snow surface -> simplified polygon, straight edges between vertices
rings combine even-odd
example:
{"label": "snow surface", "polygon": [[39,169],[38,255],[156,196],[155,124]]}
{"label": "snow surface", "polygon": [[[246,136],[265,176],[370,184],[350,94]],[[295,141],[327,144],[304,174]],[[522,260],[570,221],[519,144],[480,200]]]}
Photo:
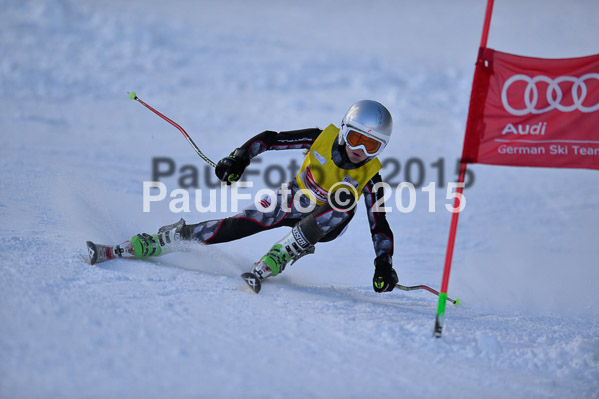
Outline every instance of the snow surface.
{"label": "snow surface", "polygon": [[[599,398],[599,244],[599,175],[597,171],[473,166],[475,184],[465,191],[468,205],[461,217],[449,295],[463,300],[460,307],[448,306],[443,339],[431,339],[437,298],[423,291],[375,294],[371,287],[373,253],[363,204],[343,238],[317,247],[317,252],[265,284],[260,295],[250,294],[238,276],[286,232],[282,228],[232,243],[202,247],[150,261],[115,261],[91,268],[82,261],[86,240],[116,244],[139,232],[150,232],[183,216],[190,222],[225,216],[232,212],[171,214],[167,202],[153,205],[151,213],[142,213],[142,182],[151,179],[152,157],[174,157],[178,166],[197,165],[203,183],[205,167],[176,130],[127,97],[130,90],[184,126],[208,156],[216,161],[251,136],[266,129],[287,130],[338,123],[350,103],[368,97],[385,103],[395,116],[395,134],[384,155],[403,162],[414,156],[425,161],[426,182],[436,181],[436,170],[429,165],[442,157],[446,162],[445,181],[455,178],[453,164],[460,155],[473,70],[484,14],[484,1],[230,1],[145,1],[1,0],[0,5],[0,135],[0,398],[218,398],[393,397],[416,398]],[[539,57],[572,57],[598,53],[598,1],[497,0],[488,46],[498,50]],[[443,187],[437,187],[435,213],[428,213],[429,197],[418,189],[416,210],[406,215],[395,210],[388,215],[395,237],[395,265],[403,284],[440,285],[450,217]],[[257,170],[301,158],[301,151],[264,154]],[[177,176],[165,180],[171,190],[177,187]],[[255,190],[265,185],[257,176]]]}

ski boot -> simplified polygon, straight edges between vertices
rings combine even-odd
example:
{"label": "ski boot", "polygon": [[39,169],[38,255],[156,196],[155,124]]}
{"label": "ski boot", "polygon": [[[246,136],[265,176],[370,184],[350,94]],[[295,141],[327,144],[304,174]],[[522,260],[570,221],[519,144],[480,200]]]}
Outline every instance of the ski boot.
{"label": "ski boot", "polygon": [[175,251],[181,247],[182,242],[189,239],[190,235],[184,219],[180,219],[179,221],[173,224],[161,227],[157,234],[152,235],[145,233],[135,235],[129,240],[115,246],[96,244],[90,241],[87,242],[89,261],[91,265],[119,257],[122,258],[144,258],[152,256],[158,256]]}
{"label": "ski boot", "polygon": [[278,242],[256,263],[252,272],[258,276],[262,280],[271,276],[275,276],[283,272],[288,264],[292,265],[294,263],[302,257],[315,252],[315,247],[311,245],[302,246],[294,235],[297,230],[291,230],[293,231]]}
{"label": "ski boot", "polygon": [[186,223],[184,219],[180,219],[179,221],[173,224],[161,227],[157,234],[151,235],[146,233],[138,234],[129,240],[131,244],[135,258],[142,258],[154,256],[158,256],[177,251],[181,246],[182,241],[186,240]]}
{"label": "ski boot", "polygon": [[242,274],[241,276],[252,289],[257,293],[261,290],[261,281],[271,276],[275,276],[284,271],[287,265],[291,265],[304,256],[315,252],[314,244],[307,240],[299,224],[294,226],[291,232],[282,239],[273,245],[271,249],[255,264],[252,272]]}

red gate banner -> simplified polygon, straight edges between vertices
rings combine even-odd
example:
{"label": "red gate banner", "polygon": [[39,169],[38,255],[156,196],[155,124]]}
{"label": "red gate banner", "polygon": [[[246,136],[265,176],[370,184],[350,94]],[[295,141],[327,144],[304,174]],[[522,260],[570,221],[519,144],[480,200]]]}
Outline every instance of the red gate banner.
{"label": "red gate banner", "polygon": [[599,169],[599,55],[568,59],[544,59],[525,57],[500,52],[487,48],[481,48],[476,68],[462,158],[464,162],[500,165]]}

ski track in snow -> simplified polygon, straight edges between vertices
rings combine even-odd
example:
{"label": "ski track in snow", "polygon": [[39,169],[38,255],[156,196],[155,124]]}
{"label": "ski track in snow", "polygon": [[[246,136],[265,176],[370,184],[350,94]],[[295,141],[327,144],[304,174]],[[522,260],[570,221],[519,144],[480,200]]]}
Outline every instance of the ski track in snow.
{"label": "ski track in snow", "polygon": [[[317,252],[266,283],[259,295],[252,294],[239,277],[285,230],[280,229],[219,246],[202,246],[148,261],[117,260],[91,267],[83,262],[86,240],[112,244],[184,217],[190,222],[226,216],[230,213],[172,215],[166,203],[157,204],[148,215],[141,212],[142,181],[151,179],[151,158],[163,155],[198,167],[201,183],[206,170],[176,130],[125,97],[129,89],[184,126],[208,156],[215,161],[259,131],[295,129],[336,123],[353,100],[375,97],[390,107],[397,125],[385,156],[423,158],[429,182],[437,171],[427,166],[442,157],[446,160],[445,182],[453,177],[453,162],[459,156],[484,5],[474,1],[415,3],[375,0],[371,6],[357,2],[208,2],[108,1],[102,2],[7,0],[1,2],[0,117],[0,398],[57,397],[253,397],[260,398],[303,397],[599,398],[598,226],[599,178],[596,171],[472,166],[477,180],[466,192],[468,204],[461,217],[449,295],[463,300],[460,307],[448,305],[443,339],[431,339],[437,299],[424,291],[375,294],[371,287],[373,254],[363,204],[343,238],[317,247]],[[489,45],[499,50],[543,57],[573,57],[597,52],[596,2],[531,1],[523,5],[515,1],[497,1]],[[388,214],[395,236],[395,263],[402,284],[439,286],[450,217],[444,210],[445,189],[437,189],[435,214],[427,211],[428,196],[419,191],[415,212]],[[301,161],[300,152],[266,153],[256,168],[287,163],[290,155]],[[164,181],[175,189],[178,176]],[[365,28],[376,20],[376,29]]]}

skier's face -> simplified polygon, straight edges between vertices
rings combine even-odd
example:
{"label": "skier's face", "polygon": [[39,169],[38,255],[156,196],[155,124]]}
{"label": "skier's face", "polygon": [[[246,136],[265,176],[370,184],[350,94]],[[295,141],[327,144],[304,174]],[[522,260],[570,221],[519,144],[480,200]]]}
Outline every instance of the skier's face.
{"label": "skier's face", "polygon": [[357,164],[365,160],[368,156],[362,149],[351,149],[346,144],[345,148],[347,155],[349,159],[352,163]]}

